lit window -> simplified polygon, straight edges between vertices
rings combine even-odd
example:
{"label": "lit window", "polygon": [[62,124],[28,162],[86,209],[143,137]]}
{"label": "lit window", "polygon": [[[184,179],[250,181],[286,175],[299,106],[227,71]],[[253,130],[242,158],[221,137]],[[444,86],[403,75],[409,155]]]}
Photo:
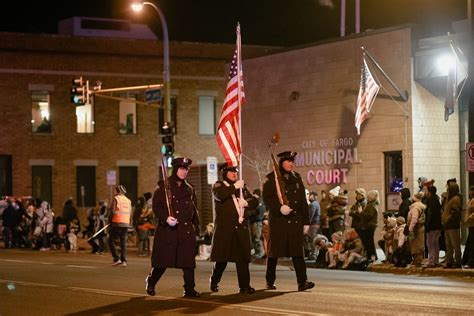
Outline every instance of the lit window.
{"label": "lit window", "polygon": [[76,106],[76,111],[77,133],[94,133],[95,129],[94,114],[94,109],[93,102],[89,103],[91,104],[87,104],[80,106]]}
{"label": "lit window", "polygon": [[32,117],[31,121],[32,127],[32,131],[35,133],[51,133],[50,110],[50,96],[48,91],[32,91]]}
{"label": "lit window", "polygon": [[211,96],[199,96],[199,135],[215,135],[216,127],[216,104],[215,97]]}
{"label": "lit window", "polygon": [[136,134],[136,103],[134,102],[135,98],[130,98],[130,102],[126,101],[121,101],[119,107],[119,130],[120,134]]}

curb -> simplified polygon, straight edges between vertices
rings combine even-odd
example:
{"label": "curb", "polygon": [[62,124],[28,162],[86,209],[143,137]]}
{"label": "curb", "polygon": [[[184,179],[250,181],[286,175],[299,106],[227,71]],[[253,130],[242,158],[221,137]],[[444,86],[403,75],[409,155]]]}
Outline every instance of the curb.
{"label": "curb", "polygon": [[406,267],[408,268],[395,267],[389,264],[374,264],[368,267],[367,271],[379,273],[388,273],[400,275],[410,275],[433,276],[461,277],[474,277],[474,269],[464,269],[460,268],[454,269],[444,269],[443,267],[429,268],[416,268]]}

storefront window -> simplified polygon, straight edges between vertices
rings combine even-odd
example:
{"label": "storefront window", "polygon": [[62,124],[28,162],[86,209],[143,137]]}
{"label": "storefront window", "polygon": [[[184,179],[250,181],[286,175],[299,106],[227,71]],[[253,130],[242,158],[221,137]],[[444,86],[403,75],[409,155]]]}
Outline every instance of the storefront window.
{"label": "storefront window", "polygon": [[393,152],[385,152],[385,175],[386,201],[386,211],[396,211],[401,201],[399,194],[400,191],[403,187],[403,170],[402,151],[397,151]]}

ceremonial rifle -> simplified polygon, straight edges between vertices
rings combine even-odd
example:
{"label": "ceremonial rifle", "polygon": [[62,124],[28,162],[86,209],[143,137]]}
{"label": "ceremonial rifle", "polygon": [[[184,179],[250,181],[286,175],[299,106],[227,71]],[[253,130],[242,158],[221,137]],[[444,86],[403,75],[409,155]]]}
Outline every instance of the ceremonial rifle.
{"label": "ceremonial rifle", "polygon": [[[269,141],[268,144],[271,156],[272,161],[272,165],[275,177],[275,183],[277,195],[279,200],[280,204],[285,205],[289,205],[288,199],[286,195],[284,190],[285,186],[285,184],[282,180],[282,178],[280,170],[277,162],[273,153],[271,149],[271,144]],[[280,135],[276,134],[272,137],[272,142],[276,144],[278,143],[279,136]]]}

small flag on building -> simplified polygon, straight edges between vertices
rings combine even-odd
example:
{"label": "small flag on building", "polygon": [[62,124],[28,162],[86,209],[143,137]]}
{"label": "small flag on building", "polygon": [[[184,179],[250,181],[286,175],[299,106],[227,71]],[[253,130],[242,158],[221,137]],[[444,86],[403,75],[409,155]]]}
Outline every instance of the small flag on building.
{"label": "small flag on building", "polygon": [[240,117],[241,105],[245,103],[244,87],[243,80],[241,60],[241,51],[240,28],[240,24],[237,27],[237,46],[230,67],[230,71],[225,96],[224,102],[218,127],[216,136],[218,144],[229,166],[238,166],[240,161],[241,150]]}
{"label": "small flag on building", "polygon": [[371,109],[374,101],[380,89],[380,85],[376,82],[370,71],[368,67],[364,55],[363,59],[363,63],[361,72],[361,76],[360,87],[357,100],[356,112],[355,117],[355,126],[357,130],[358,135],[360,135],[360,130],[362,123],[366,120]]}
{"label": "small flag on building", "polygon": [[447,86],[447,90],[445,104],[444,106],[445,110],[444,118],[446,122],[449,120],[449,116],[454,113],[454,109],[458,101],[459,97],[466,82],[468,75],[467,71],[460,57],[464,57],[459,47],[455,47],[451,41],[450,46],[453,55],[452,62],[448,71]]}

